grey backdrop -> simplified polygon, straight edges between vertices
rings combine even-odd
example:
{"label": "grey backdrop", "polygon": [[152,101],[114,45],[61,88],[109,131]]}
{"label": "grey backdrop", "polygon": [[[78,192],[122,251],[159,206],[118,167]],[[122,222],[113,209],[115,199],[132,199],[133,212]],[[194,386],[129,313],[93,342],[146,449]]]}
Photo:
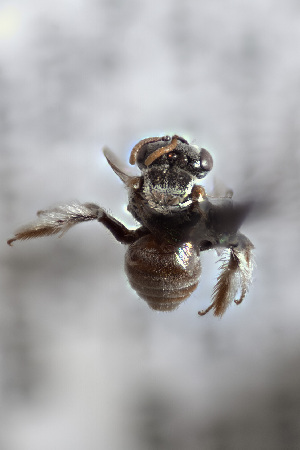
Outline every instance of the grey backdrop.
{"label": "grey backdrop", "polygon": [[[82,0],[0,1],[1,278],[0,349],[0,448],[5,450],[188,449],[221,450],[244,449],[299,449],[300,443],[299,213],[300,117],[300,6],[298,0],[194,1]],[[126,211],[126,192],[102,156],[102,147],[107,144],[126,165],[131,147],[143,137],[176,132],[211,151],[215,160],[214,175],[235,191],[236,198],[257,197],[266,202],[265,207],[242,227],[256,246],[256,267],[253,286],[241,307],[232,306],[220,321],[211,315],[199,317],[196,312],[208,305],[217,273],[216,254],[203,254],[203,274],[197,291],[176,312],[154,313],[129,287],[123,272],[124,249],[98,223],[82,224],[60,239],[49,238],[7,246],[5,242],[19,225],[31,220],[39,208],[74,199],[99,203],[130,226],[136,226]],[[213,174],[205,184],[208,189],[212,186]]]}

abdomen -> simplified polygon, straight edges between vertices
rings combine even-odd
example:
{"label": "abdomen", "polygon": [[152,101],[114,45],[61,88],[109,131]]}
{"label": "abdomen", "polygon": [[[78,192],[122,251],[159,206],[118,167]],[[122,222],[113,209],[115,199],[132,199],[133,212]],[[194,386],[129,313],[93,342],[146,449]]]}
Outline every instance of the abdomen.
{"label": "abdomen", "polygon": [[147,235],[130,245],[125,256],[125,268],[130,284],[140,297],[145,300],[152,309],[163,311],[169,311],[178,307],[181,302],[188,298],[197,287],[201,273],[201,267],[200,258],[192,244],[188,242],[179,246],[171,245],[160,245],[151,235]]}

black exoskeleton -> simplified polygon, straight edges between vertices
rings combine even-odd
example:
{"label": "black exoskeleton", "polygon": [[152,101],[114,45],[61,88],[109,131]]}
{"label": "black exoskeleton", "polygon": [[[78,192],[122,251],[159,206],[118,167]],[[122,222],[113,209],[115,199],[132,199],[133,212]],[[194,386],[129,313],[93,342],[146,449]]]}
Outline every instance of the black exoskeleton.
{"label": "black exoskeleton", "polygon": [[[248,238],[238,231],[249,209],[249,204],[235,205],[229,194],[218,198],[207,196],[204,188],[196,183],[210,172],[213,166],[213,159],[208,151],[189,144],[185,138],[175,135],[171,137],[167,136],[148,138],[138,142],[131,152],[130,163],[138,166],[141,171],[141,176],[131,176],[122,171],[112,160],[111,156],[106,152],[107,161],[129,190],[128,210],[141,226],[131,231],[97,205],[89,203],[74,203],[39,212],[37,221],[22,228],[7,242],[11,245],[13,241],[66,232],[71,226],[83,221],[97,220],[107,227],[117,240],[128,247],[125,258],[125,268],[130,283],[141,298],[145,299],[152,308],[165,311],[174,309],[196,289],[201,272],[200,252],[212,249],[225,253],[222,258],[221,272],[214,290],[212,304],[205,310],[198,313],[203,315],[213,308],[215,316],[221,316],[234,298],[237,304],[241,303],[250,285],[253,267],[252,256],[253,245]],[[239,290],[239,298],[235,299]]]}

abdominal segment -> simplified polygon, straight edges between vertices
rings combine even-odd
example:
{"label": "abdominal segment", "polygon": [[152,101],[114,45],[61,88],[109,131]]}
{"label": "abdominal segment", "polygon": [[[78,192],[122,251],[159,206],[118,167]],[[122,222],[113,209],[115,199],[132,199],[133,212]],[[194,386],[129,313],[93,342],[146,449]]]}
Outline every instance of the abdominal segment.
{"label": "abdominal segment", "polygon": [[179,246],[175,245],[164,245],[157,242],[151,235],[147,235],[130,245],[125,256],[125,268],[130,284],[140,297],[145,300],[152,309],[163,311],[170,311],[176,309],[184,300],[188,298],[197,287],[201,273],[201,267],[200,258],[192,244],[188,242]]}

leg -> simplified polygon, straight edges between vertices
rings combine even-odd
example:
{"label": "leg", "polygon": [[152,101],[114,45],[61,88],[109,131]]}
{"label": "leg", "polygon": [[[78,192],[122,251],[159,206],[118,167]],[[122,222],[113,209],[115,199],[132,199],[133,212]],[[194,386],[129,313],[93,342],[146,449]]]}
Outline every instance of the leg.
{"label": "leg", "polygon": [[7,242],[10,246],[15,241],[20,240],[24,240],[61,233],[63,235],[70,228],[78,223],[85,221],[96,220],[101,212],[102,210],[99,206],[91,203],[82,204],[75,202],[74,203],[59,206],[48,210],[38,211],[37,215],[38,219],[34,222],[27,224],[18,230],[13,238],[8,240]]}
{"label": "leg", "polygon": [[150,233],[145,227],[141,227],[135,230],[130,230],[120,222],[113,217],[109,215],[102,211],[101,216],[99,216],[98,221],[100,222],[112,233],[116,240],[124,244],[129,244],[134,242],[141,237]]}
{"label": "leg", "polygon": [[38,218],[35,222],[27,224],[18,230],[13,238],[6,241],[9,245],[18,240],[24,240],[57,234],[63,235],[67,231],[73,226],[79,223],[87,221],[97,220],[105,225],[119,242],[126,243],[131,243],[149,231],[142,227],[135,230],[129,230],[122,224],[115,219],[105,213],[102,208],[95,204],[91,203],[85,203],[83,204],[74,202],[74,203],[60,206],[50,209],[37,212]]}
{"label": "leg", "polygon": [[[247,237],[239,233],[238,233],[233,243],[228,245],[229,253],[229,257],[222,258],[221,272],[213,292],[212,303],[208,308],[198,313],[200,316],[204,315],[212,309],[214,309],[214,315],[221,317],[233,300],[236,304],[240,304],[243,300],[249,288],[252,279],[253,263],[252,253],[253,245]],[[240,291],[240,295],[238,299],[234,300],[239,289]]]}

